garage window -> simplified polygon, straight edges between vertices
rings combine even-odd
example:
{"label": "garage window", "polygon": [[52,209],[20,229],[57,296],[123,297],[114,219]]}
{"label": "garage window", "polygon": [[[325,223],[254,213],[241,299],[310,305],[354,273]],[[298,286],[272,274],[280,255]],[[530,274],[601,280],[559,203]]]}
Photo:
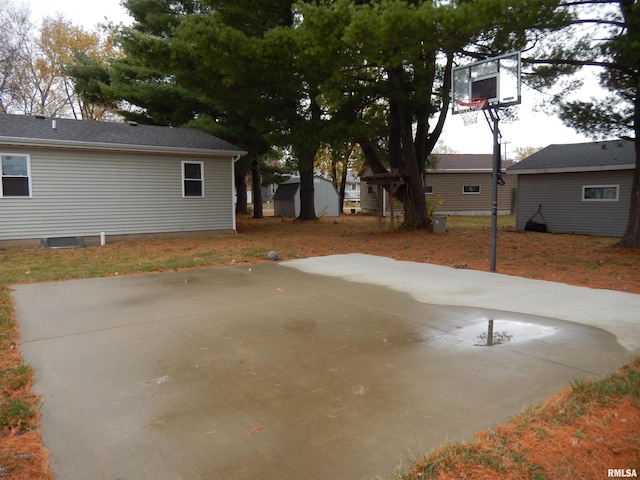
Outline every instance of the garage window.
{"label": "garage window", "polygon": [[582,187],[582,201],[619,201],[619,185],[586,185]]}
{"label": "garage window", "polygon": [[463,194],[480,194],[480,186],[478,185],[464,185],[463,188]]}
{"label": "garage window", "polygon": [[31,197],[30,164],[29,157],[25,155],[18,155],[0,154],[1,164],[1,170],[0,197]]}
{"label": "garage window", "polygon": [[204,197],[203,162],[186,162],[182,161],[183,183],[183,197]]}

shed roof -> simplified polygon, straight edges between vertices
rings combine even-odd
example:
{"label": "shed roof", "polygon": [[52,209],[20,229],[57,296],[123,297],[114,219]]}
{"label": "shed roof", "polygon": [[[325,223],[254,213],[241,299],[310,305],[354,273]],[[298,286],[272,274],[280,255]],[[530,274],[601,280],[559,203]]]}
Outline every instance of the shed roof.
{"label": "shed roof", "polygon": [[245,153],[240,148],[203,131],[191,128],[176,128],[138,124],[131,122],[126,123],[104,122],[35,116],[0,114],[0,144],[9,145],[26,145],[77,148],[96,148],[163,151],[176,149],[187,151],[214,151],[231,155],[240,155]]}
{"label": "shed roof", "polygon": [[547,173],[617,170],[635,168],[635,154],[634,141],[619,139],[615,140],[573,144],[552,144],[508,168],[508,173],[518,174]]}

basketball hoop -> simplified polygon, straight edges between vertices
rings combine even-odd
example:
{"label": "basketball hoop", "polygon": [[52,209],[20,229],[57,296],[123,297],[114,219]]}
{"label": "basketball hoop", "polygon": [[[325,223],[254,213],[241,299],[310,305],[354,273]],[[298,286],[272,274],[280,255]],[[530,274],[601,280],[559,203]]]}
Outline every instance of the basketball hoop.
{"label": "basketball hoop", "polygon": [[471,98],[467,100],[454,100],[458,106],[458,111],[462,116],[463,122],[465,126],[468,126],[477,123],[477,118],[478,112],[484,108],[487,103],[486,99],[482,98]]}

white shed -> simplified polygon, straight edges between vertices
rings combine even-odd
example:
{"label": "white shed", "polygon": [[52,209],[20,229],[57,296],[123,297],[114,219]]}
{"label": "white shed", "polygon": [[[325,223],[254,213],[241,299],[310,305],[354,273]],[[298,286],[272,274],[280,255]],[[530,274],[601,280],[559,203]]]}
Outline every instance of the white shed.
{"label": "white shed", "polygon": [[[274,216],[297,217],[300,213],[300,177],[294,177],[280,184],[273,197],[274,205]],[[321,217],[334,217],[339,215],[339,195],[333,183],[329,180],[319,176],[314,176],[314,207],[316,216]]]}

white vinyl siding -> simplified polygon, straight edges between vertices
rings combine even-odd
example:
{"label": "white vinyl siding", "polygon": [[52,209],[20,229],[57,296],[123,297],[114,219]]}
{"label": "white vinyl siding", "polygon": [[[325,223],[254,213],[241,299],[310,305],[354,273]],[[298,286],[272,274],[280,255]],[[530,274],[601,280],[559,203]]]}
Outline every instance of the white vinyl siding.
{"label": "white vinyl siding", "polygon": [[183,181],[181,172],[183,157],[164,155],[101,152],[55,151],[34,150],[31,154],[32,199],[0,198],[3,223],[0,233],[0,240],[31,239],[62,236],[90,236],[105,232],[109,235],[160,233],[218,230],[232,230],[234,226],[232,174],[233,162],[231,157],[194,159],[202,164],[203,190],[207,192],[207,197],[183,197]]}

